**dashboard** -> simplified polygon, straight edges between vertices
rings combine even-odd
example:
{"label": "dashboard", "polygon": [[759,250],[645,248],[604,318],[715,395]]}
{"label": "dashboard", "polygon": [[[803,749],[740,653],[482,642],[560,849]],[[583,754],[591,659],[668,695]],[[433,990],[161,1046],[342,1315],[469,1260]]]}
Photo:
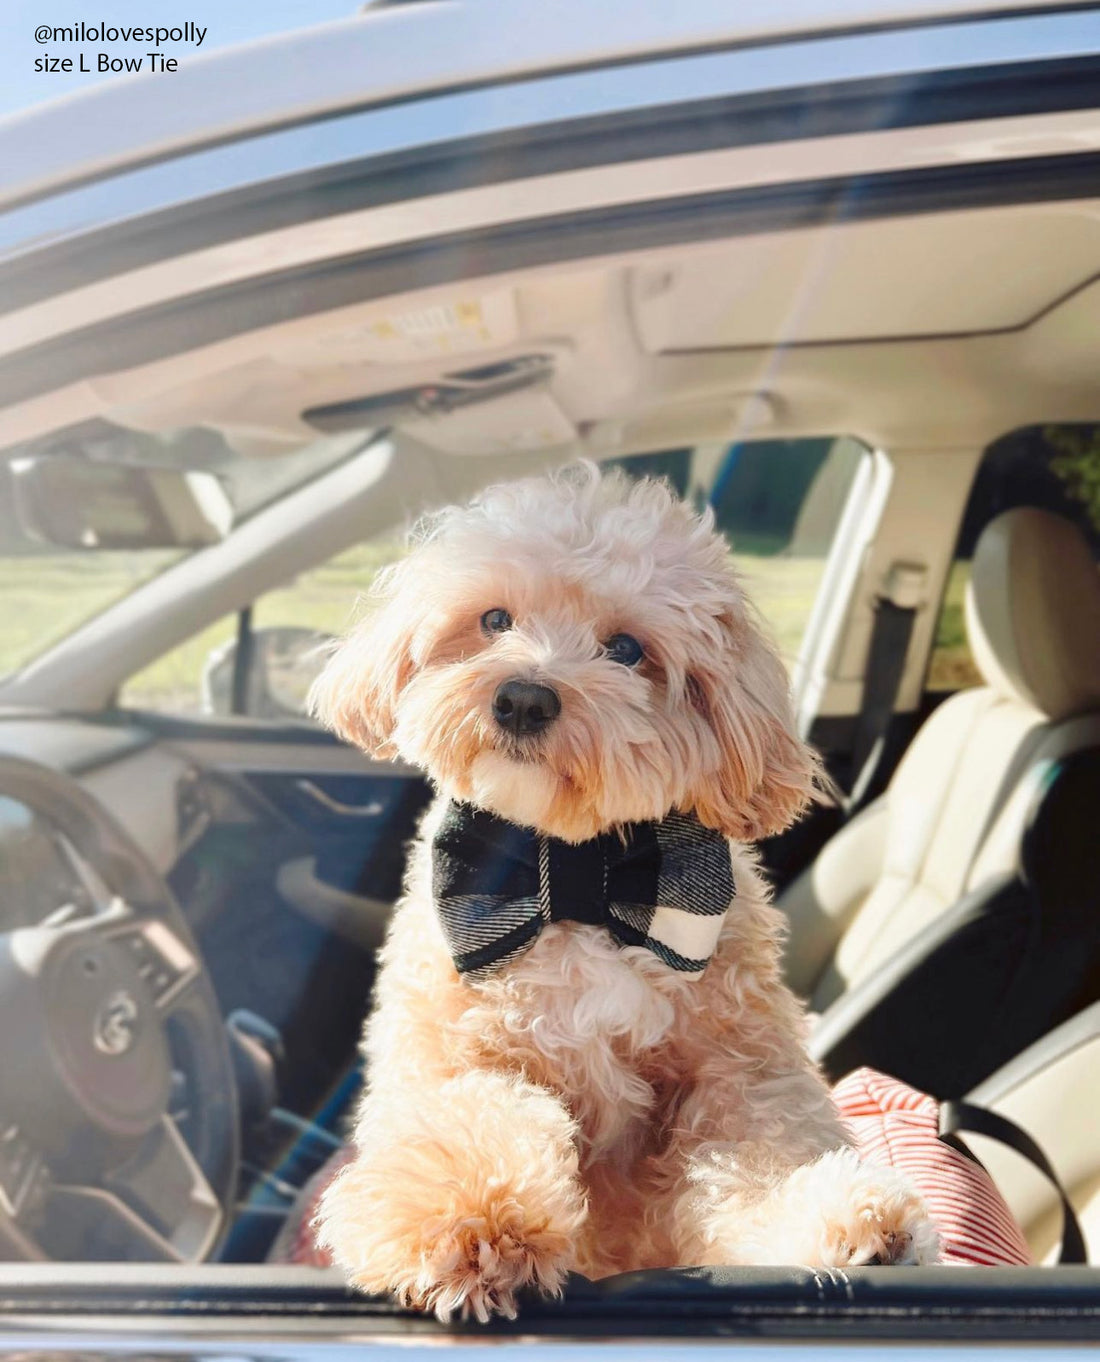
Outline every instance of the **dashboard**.
{"label": "dashboard", "polygon": [[[31,760],[71,776],[121,823],[164,876],[178,858],[175,810],[176,789],[188,766],[138,722],[107,723],[97,719],[14,710],[0,710],[0,755]],[[0,817],[0,828],[7,826]]]}

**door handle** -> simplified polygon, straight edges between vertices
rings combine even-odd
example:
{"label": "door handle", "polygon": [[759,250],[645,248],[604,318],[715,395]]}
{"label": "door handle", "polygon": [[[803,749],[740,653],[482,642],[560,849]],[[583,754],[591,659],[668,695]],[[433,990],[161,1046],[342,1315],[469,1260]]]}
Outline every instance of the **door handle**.
{"label": "door handle", "polygon": [[355,818],[374,818],[384,812],[385,805],[376,799],[364,804],[349,804],[334,798],[310,779],[303,778],[296,781],[296,786],[299,791],[328,812],[342,817]]}

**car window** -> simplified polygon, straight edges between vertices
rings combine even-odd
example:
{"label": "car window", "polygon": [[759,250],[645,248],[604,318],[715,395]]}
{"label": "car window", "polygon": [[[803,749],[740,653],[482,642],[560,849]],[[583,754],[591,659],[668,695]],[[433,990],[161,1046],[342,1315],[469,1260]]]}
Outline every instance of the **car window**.
{"label": "car window", "polygon": [[1010,433],[993,443],[982,458],[964,515],[942,602],[925,687],[930,692],[948,692],[984,684],[971,653],[965,628],[965,599],[974,547],[984,528],[1001,513],[1023,505],[1043,508],[1069,519],[1083,531],[1100,563],[1100,425],[1059,425],[1026,428]]}
{"label": "car window", "polygon": [[[359,597],[367,592],[377,571],[403,553],[403,535],[390,533],[375,541],[357,544],[255,601],[248,622],[255,646],[262,650],[266,685],[256,692],[246,710],[256,716],[272,719],[302,715],[307,688],[319,665],[319,646],[348,626]],[[232,675],[241,621],[234,613],[198,633],[128,679],[119,697],[123,707],[179,714],[232,713]]]}
{"label": "car window", "polygon": [[[4,580],[0,605],[0,677],[15,672],[44,651],[73,633],[79,626],[179,560],[183,552],[171,550],[116,551],[89,553],[27,551],[18,553],[0,545],[0,571]],[[0,501],[0,520],[5,511]]]}
{"label": "car window", "polygon": [[[782,937],[812,957],[854,924],[855,955],[885,957],[867,887],[882,868],[882,817],[841,831],[854,856],[817,853],[857,806],[816,774],[858,755],[874,688],[865,656],[881,566],[942,575],[979,450],[1006,426],[1089,410],[1096,389],[1100,3],[904,5],[417,4],[401,0],[200,1],[160,20],[135,0],[45,9],[14,0],[18,89],[66,101],[0,122],[0,1250],[4,1328],[25,1352],[49,1329],[54,1362],[179,1354],[198,1336],[293,1362],[321,1341],[523,1346],[676,1358],[704,1331],[731,1350],[791,1337],[805,1347],[857,1337],[1067,1343],[1100,1331],[1096,1284],[1078,1273],[891,1274],[973,1231],[973,1261],[1041,1261],[1059,1202],[1011,1173],[1012,1213],[981,1196],[976,1229],[931,1166],[927,1203],[844,1123],[808,1066],[876,990],[900,995],[898,959],[822,1020],[783,988]],[[329,644],[365,611],[380,573],[407,554],[406,514],[577,454],[669,482],[725,535],[731,562],[795,681],[797,735],[785,714],[782,671],[744,633],[724,666],[646,628],[646,602],[588,638],[593,677],[525,660],[523,606],[489,593],[467,621],[521,626],[484,659],[454,630],[472,694],[448,665],[399,714],[401,761],[373,760],[369,738],[408,667],[378,638],[348,652],[325,733],[305,710]],[[1092,766],[1048,774],[1066,825],[1028,835],[1028,883],[993,883],[1018,999],[982,1018],[973,950],[926,960],[906,1011],[909,1051],[987,1057],[1100,994],[1089,835],[1100,807]],[[975,685],[963,611],[974,539],[1005,505],[1050,505],[1100,535],[1100,426],[1019,430],[987,451],[945,590],[930,687]],[[1065,1178],[1089,1228],[1100,1214],[1095,1097],[1075,1061],[1013,1110]],[[981,770],[933,819],[902,809],[903,859],[933,839],[976,887],[1023,809],[1006,787],[991,853],[965,868],[955,823],[977,818]],[[355,1288],[397,1287],[396,1299],[363,1300],[324,1275],[318,1198],[341,1166]],[[122,551],[130,482],[177,537]],[[931,856],[901,886],[915,922],[950,906]],[[477,1315],[509,1304],[515,1282],[549,1290],[570,1273],[563,1302],[524,1292],[518,1317],[483,1335]],[[69,540],[27,492],[69,470]],[[524,950],[550,920],[545,947],[512,977],[480,982],[478,960]],[[957,983],[969,1026],[929,1047],[927,1020]],[[371,1024],[394,1058],[365,1072],[364,1017],[395,995],[408,1006]],[[557,576],[540,512],[531,502],[532,577]],[[936,1142],[936,1101],[921,1098],[932,1149],[974,1180],[985,1168]],[[694,588],[670,536],[667,597],[691,604]],[[882,1060],[882,1077],[907,1121],[918,1098]],[[430,744],[467,768],[453,788],[424,757]],[[364,1091],[382,1097],[377,1125],[353,1125]],[[312,29],[230,50],[242,37],[286,25]],[[484,826],[501,844],[500,875],[477,845]],[[936,601],[913,637],[923,667]],[[60,66],[90,88],[68,100]],[[928,1080],[935,1096],[987,1098]]]}
{"label": "car window", "polygon": [[751,598],[765,619],[788,666],[794,665],[859,463],[870,456],[868,448],[854,438],[841,438],[760,441],[733,446],[719,463],[708,497],[719,527],[730,541],[735,563],[743,575]]}
{"label": "car window", "polygon": [[[676,449],[607,460],[633,477],[661,476],[700,508],[709,505],[731,546],[733,560],[789,666],[795,660],[853,476],[867,449],[852,438],[763,441]],[[236,705],[253,716],[273,720],[304,717],[305,696],[322,660],[326,641],[346,629],[378,571],[404,552],[405,533],[395,530],[352,547],[256,599],[243,626],[249,631],[250,677],[235,699],[232,685],[242,620],[230,615],[198,633],[129,679],[119,695],[123,707],[179,714],[230,714]]]}
{"label": "car window", "polygon": [[[185,469],[212,474],[226,499],[230,525],[237,525],[353,456],[371,436],[367,432],[316,440],[293,452],[252,459],[239,453],[221,436],[200,428],[182,428],[160,436],[129,430],[103,419],[65,428],[46,437],[9,447],[0,461],[0,573],[5,587],[0,597],[0,677],[17,671],[126,595],[198,549],[195,545],[176,547],[106,548],[88,533],[79,544],[52,543],[30,519],[12,480],[12,468],[31,459],[71,462],[77,468]],[[186,643],[175,656],[159,659],[137,686],[158,697],[156,707],[169,709],[187,700],[194,656],[215,647],[233,628],[225,621]]]}
{"label": "car window", "polygon": [[149,710],[167,714],[194,715],[203,712],[202,679],[211,659],[215,658],[237,637],[238,619],[235,614],[228,614],[166,653],[128,679],[119,693],[119,704],[125,708]]}

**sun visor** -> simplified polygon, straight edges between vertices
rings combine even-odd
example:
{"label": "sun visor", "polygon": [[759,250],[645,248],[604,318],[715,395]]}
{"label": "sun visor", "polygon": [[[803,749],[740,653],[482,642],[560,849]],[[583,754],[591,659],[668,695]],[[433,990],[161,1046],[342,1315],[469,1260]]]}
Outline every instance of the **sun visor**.
{"label": "sun visor", "polygon": [[309,409],[302,413],[302,420],[317,430],[329,433],[371,427],[397,427],[427,444],[452,453],[488,453],[549,448],[577,439],[577,429],[548,390],[555,370],[555,355],[535,352],[472,368],[452,371],[434,380]]}

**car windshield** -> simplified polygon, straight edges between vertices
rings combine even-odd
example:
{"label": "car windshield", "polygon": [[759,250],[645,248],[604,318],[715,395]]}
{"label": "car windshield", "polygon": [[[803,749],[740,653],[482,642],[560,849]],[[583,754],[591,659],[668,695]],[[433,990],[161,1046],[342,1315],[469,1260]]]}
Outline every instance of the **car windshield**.
{"label": "car windshield", "polygon": [[364,447],[371,437],[362,430],[321,439],[282,452],[248,455],[235,450],[221,434],[196,426],[161,434],[146,434],[101,420],[7,449],[0,470],[0,577],[5,585],[0,597],[0,677],[16,671],[131,591],[199,549],[172,546],[121,550],[96,547],[64,547],[45,541],[19,518],[16,498],[10,494],[9,470],[21,460],[40,457],[84,461],[91,465],[120,465],[146,470],[166,469],[213,474],[227,497],[231,517],[229,532],[255,514],[342,463]]}

